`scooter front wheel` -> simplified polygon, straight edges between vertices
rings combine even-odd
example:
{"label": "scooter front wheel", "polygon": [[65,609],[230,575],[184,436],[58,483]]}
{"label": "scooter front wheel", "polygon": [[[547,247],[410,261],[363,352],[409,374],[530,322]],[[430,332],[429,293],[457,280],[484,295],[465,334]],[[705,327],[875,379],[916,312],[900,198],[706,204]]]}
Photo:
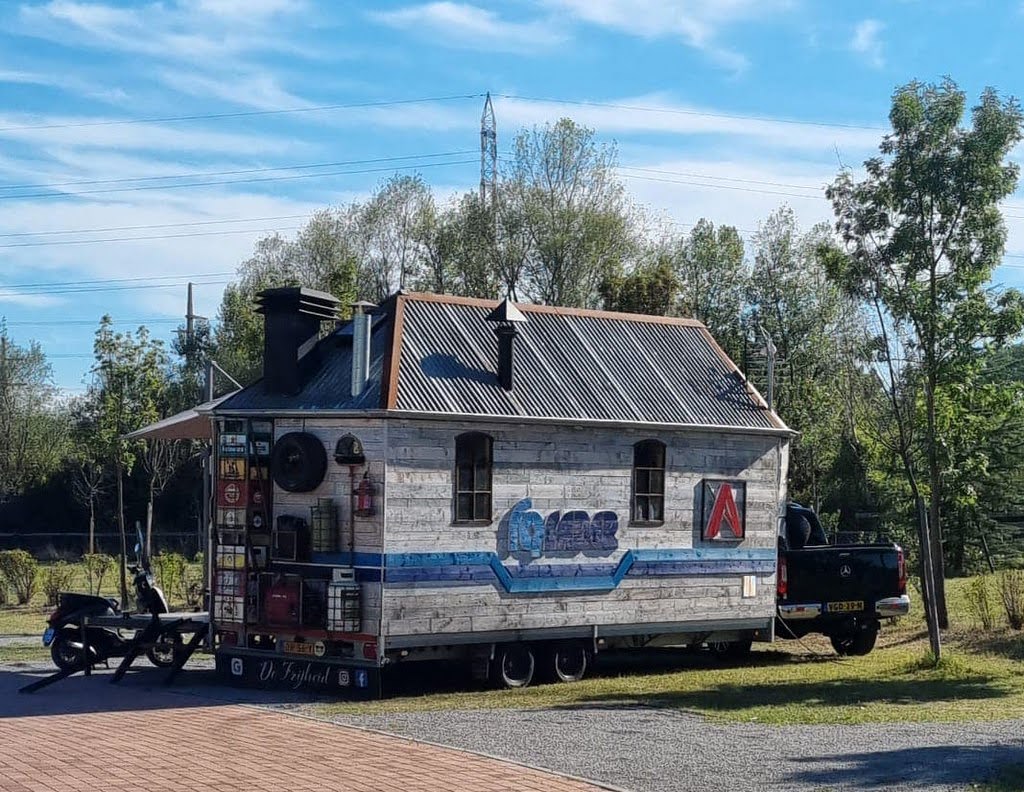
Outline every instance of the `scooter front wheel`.
{"label": "scooter front wheel", "polygon": [[84,667],[84,653],[82,644],[76,638],[71,631],[62,630],[57,633],[50,647],[51,657],[55,665],[62,671],[72,671]]}

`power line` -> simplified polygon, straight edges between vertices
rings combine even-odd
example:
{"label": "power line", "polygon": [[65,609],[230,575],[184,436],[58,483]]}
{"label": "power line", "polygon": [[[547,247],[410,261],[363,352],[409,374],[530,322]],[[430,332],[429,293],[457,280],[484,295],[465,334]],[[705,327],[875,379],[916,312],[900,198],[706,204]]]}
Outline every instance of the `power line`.
{"label": "power line", "polygon": [[6,285],[0,284],[0,289],[6,290],[13,289],[55,286],[85,286],[99,284],[109,284],[132,283],[151,280],[187,279],[192,280],[200,278],[229,276],[235,274],[229,270],[220,272],[187,274],[177,274],[161,276],[143,276],[127,278],[107,278],[76,281],[52,282],[44,282]]}
{"label": "power line", "polygon": [[[18,296],[30,296],[68,294],[83,294],[101,292],[110,292],[157,289],[179,288],[187,285],[187,281],[177,283],[110,286],[103,286],[82,288],[50,289],[34,291],[19,291],[11,294]],[[206,280],[197,282],[193,281],[194,285],[222,285],[230,283],[231,279],[221,279],[217,280]],[[0,296],[3,296],[4,289],[0,286]]]}
{"label": "power line", "polygon": [[[39,327],[72,325],[79,326],[99,325],[100,319],[93,319],[49,320],[7,321],[0,324],[10,327]],[[111,323],[115,325],[147,326],[154,325],[180,325],[185,323],[180,319],[149,318],[151,319],[112,319]]]}
{"label": "power line", "polygon": [[110,126],[150,123],[164,123],[279,115],[309,113],[336,110],[369,108],[466,99],[474,99],[484,97],[482,93],[415,98],[409,99],[326,105],[275,110],[245,111],[226,113],[204,114],[83,122],[6,127],[0,128],[0,132]]}
{"label": "power line", "polygon": [[173,234],[102,238],[78,240],[49,241],[0,244],[0,249],[48,246],[60,246],[135,241],[159,240],[252,233],[263,233],[268,234],[280,231],[299,230],[303,226],[284,226],[279,228],[249,229],[241,229]]}
{"label": "power line", "polygon": [[472,163],[476,160],[468,159],[446,162],[423,163],[407,167],[389,168],[376,168],[303,174],[284,176],[178,183],[180,184],[140,185],[131,187],[109,188],[71,192],[58,192],[26,193],[15,195],[0,195],[0,200],[19,200],[29,198],[72,197],[88,195],[185,188],[190,187],[203,187],[236,184],[274,182],[344,175],[354,175],[387,171],[412,170],[434,167],[444,167]]}
{"label": "power line", "polygon": [[159,224],[150,224],[127,226],[76,229],[32,232],[0,233],[0,238],[25,237],[60,235],[87,233],[98,233],[133,230],[144,230],[212,225],[248,222],[260,222],[276,220],[303,219],[309,216],[308,214],[298,214],[296,215],[270,216],[247,218],[241,218],[217,220]]}
{"label": "power line", "polygon": [[8,185],[0,185],[0,190],[38,189],[85,185],[114,184],[133,182],[165,180],[184,178],[196,178],[212,176],[237,175],[292,170],[299,170],[408,160],[413,159],[425,159],[472,154],[476,151],[463,149],[454,151],[342,161],[253,168],[220,171],[192,172],[156,176],[136,177],[127,177],[115,179],[85,180],[36,184]]}
{"label": "power line", "polygon": [[582,100],[567,100],[507,94],[492,94],[495,96],[506,99],[578,106],[586,106],[656,113],[748,121],[759,121],[818,127],[880,131],[890,131],[885,127],[844,123],[809,121],[776,117],[722,113],[676,108],[664,108]]}

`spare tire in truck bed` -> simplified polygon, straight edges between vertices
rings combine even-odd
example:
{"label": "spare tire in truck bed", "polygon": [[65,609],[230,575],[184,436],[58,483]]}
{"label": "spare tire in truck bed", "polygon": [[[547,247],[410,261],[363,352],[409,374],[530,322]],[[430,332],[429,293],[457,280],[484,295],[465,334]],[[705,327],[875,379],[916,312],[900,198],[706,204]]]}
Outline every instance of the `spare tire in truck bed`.
{"label": "spare tire in truck bed", "polygon": [[279,438],[272,449],[270,471],[273,479],[278,486],[289,492],[308,492],[318,487],[326,475],[327,457],[324,445],[316,436],[306,432],[290,432]]}

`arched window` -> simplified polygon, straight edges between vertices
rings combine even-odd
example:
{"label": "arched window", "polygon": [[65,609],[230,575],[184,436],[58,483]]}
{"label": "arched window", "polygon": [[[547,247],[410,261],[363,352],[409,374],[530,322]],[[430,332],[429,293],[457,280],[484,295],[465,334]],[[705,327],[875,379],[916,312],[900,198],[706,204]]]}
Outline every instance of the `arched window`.
{"label": "arched window", "polygon": [[636,523],[662,523],[664,519],[664,503],[666,448],[665,444],[657,440],[645,440],[634,444],[633,475],[633,492],[631,520]]}
{"label": "arched window", "polygon": [[455,490],[455,522],[491,522],[492,484],[492,439],[487,433],[471,432],[456,436]]}

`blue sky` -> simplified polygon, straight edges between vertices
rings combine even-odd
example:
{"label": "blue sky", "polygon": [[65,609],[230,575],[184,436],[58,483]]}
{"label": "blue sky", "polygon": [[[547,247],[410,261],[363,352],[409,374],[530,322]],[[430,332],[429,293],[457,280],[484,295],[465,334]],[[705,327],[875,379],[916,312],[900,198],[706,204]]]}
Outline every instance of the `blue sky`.
{"label": "blue sky", "polygon": [[[37,338],[51,356],[58,385],[72,392],[84,386],[96,320],[106,311],[126,327],[144,319],[156,335],[168,338],[184,310],[186,279],[195,280],[198,313],[213,315],[227,276],[266,232],[293,233],[311,211],[364,196],[396,165],[419,171],[443,196],[477,183],[481,93],[494,93],[500,149],[520,127],[568,116],[593,128],[600,139],[618,142],[623,178],[637,201],[684,225],[704,216],[748,231],[785,201],[805,226],[830,217],[819,188],[834,177],[839,161],[856,166],[878,147],[893,88],[914,78],[929,81],[952,75],[974,100],[985,85],[1019,95],[1023,68],[1015,47],[1024,35],[1024,4],[969,1],[814,2],[803,0],[520,0],[503,3],[445,2],[331,3],[308,0],[170,0],[128,3],[61,0],[22,3],[0,0],[0,311],[17,343]],[[1008,201],[1009,253],[1024,255],[1024,194]],[[1008,258],[996,276],[1006,285],[1024,284],[1024,258]],[[119,122],[211,114],[231,117]],[[370,103],[433,97],[431,101],[365,106]]]}

